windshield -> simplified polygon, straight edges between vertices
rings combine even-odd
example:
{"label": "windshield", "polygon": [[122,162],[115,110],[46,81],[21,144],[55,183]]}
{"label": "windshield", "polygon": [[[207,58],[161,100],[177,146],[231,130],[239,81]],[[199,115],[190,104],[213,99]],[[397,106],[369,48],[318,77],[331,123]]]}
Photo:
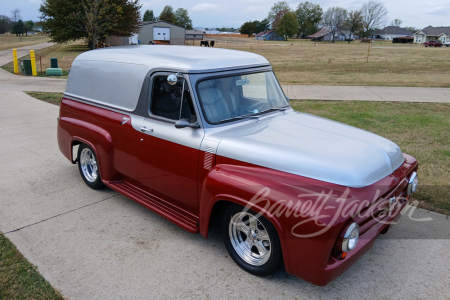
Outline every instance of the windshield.
{"label": "windshield", "polygon": [[207,122],[211,124],[218,124],[236,119],[250,117],[278,109],[287,108],[288,102],[273,72],[262,72],[253,74],[229,76],[201,81],[198,85],[198,92],[202,108]]}

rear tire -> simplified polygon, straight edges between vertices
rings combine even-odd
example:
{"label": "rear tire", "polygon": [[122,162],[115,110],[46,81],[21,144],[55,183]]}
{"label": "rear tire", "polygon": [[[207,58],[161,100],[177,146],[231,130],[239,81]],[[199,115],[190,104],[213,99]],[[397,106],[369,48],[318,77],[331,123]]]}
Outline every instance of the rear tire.
{"label": "rear tire", "polygon": [[97,158],[94,151],[90,147],[85,144],[80,144],[77,157],[78,159],[78,166],[81,176],[86,184],[93,189],[101,189],[105,187],[100,177],[99,166]]}
{"label": "rear tire", "polygon": [[236,264],[246,271],[257,276],[264,276],[272,274],[279,269],[282,264],[282,250],[277,232],[272,223],[262,216],[254,217],[257,215],[253,210],[244,211],[244,207],[234,204],[230,204],[225,210],[222,215],[222,238],[229,254]]}

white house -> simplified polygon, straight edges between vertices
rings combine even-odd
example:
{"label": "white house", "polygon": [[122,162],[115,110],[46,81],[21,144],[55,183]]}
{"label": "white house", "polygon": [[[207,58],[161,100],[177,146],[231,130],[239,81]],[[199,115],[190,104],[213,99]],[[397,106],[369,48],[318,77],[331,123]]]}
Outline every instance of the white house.
{"label": "white house", "polygon": [[450,27],[427,27],[414,33],[414,43],[423,43],[435,40],[437,40],[443,43],[450,42]]}
{"label": "white house", "polygon": [[193,39],[191,38],[199,39],[203,39],[204,31],[202,30],[194,29],[192,30],[186,30],[186,38]]}
{"label": "white house", "polygon": [[412,37],[413,33],[407,29],[406,28],[402,28],[398,26],[388,26],[382,29],[374,31],[374,39],[393,40],[394,38],[401,37]]}

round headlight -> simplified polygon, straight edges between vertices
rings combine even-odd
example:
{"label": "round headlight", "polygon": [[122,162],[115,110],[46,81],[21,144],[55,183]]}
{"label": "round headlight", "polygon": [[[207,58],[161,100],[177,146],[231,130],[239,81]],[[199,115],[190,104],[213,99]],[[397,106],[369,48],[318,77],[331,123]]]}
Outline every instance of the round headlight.
{"label": "round headlight", "polygon": [[354,249],[356,246],[358,242],[359,238],[359,227],[357,223],[352,223],[347,230],[344,236],[343,242],[342,245],[342,251],[344,252],[348,252]]}
{"label": "round headlight", "polygon": [[418,187],[418,176],[416,172],[413,172],[409,180],[407,190],[407,194],[410,195],[416,192]]}

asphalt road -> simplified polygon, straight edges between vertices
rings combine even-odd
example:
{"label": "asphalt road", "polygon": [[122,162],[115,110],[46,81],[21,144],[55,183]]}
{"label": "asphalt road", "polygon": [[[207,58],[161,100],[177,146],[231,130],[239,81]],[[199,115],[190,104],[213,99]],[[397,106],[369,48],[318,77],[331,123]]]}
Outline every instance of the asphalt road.
{"label": "asphalt road", "polygon": [[56,137],[56,122],[58,107],[35,99],[19,91],[13,90],[0,78],[0,171],[0,229],[17,247],[24,256],[37,266],[40,273],[69,299],[152,299],[185,298],[320,299],[448,299],[450,287],[450,238],[450,222],[444,215],[418,210],[413,218],[430,218],[434,221],[420,222],[412,220],[406,215],[382,238],[377,241],[372,249],[347,272],[326,287],[316,287],[281,270],[272,276],[261,278],[250,275],[239,268],[228,255],[219,236],[217,227],[212,227],[209,241],[198,235],[193,235],[112,190],[95,191],[88,188],[81,179],[77,167],[64,158],[58,149]]}

